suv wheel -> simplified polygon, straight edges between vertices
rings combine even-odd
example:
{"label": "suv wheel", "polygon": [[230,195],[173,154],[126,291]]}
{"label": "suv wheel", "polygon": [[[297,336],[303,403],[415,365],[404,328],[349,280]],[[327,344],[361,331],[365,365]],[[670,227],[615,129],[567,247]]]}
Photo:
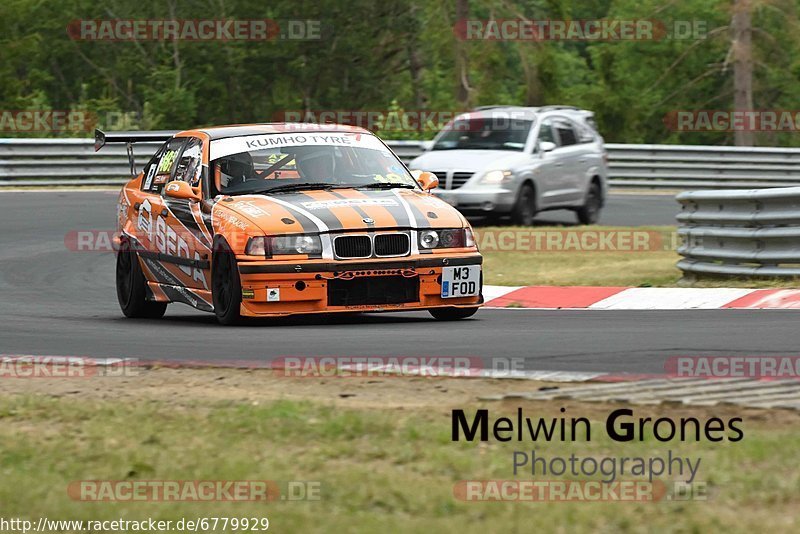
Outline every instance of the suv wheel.
{"label": "suv wheel", "polygon": [[585,204],[576,210],[578,220],[581,224],[588,225],[595,224],[599,219],[602,202],[600,186],[596,182],[592,182],[588,191]]}
{"label": "suv wheel", "polygon": [[532,226],[536,213],[535,191],[531,185],[525,183],[520,191],[516,202],[512,211],[512,223],[516,225],[525,226]]}

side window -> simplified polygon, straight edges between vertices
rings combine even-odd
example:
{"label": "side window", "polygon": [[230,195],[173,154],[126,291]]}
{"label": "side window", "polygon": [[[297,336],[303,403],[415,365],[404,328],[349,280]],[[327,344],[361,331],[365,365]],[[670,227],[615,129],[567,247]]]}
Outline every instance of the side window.
{"label": "side window", "polygon": [[579,143],[590,143],[595,141],[595,137],[592,131],[589,127],[582,125],[578,125]]}
{"label": "side window", "polygon": [[174,179],[184,181],[189,183],[194,187],[200,185],[202,166],[202,140],[193,137],[189,139],[178,161]]}
{"label": "side window", "polygon": [[168,142],[162,145],[156,152],[145,166],[143,170],[143,180],[141,189],[144,191],[150,191],[152,187],[153,181],[158,164],[159,161],[168,143]]}
{"label": "side window", "polygon": [[551,121],[549,119],[545,119],[541,124],[538,136],[538,142],[544,142],[542,141],[551,142],[557,144],[553,132]]}
{"label": "side window", "polygon": [[177,165],[178,156],[187,138],[173,138],[162,148],[157,158],[148,165],[147,173],[145,176],[145,182],[142,189],[152,193],[159,194],[163,188],[164,184],[170,180]]}
{"label": "side window", "polygon": [[561,146],[577,145],[577,138],[573,127],[569,121],[561,119],[555,122],[555,127],[559,136]]}

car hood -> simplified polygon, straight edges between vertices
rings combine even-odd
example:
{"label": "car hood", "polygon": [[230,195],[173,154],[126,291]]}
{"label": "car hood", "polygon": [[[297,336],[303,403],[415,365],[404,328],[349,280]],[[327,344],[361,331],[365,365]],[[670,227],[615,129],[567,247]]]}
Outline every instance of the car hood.
{"label": "car hood", "polygon": [[500,150],[436,150],[429,151],[414,159],[410,164],[409,168],[433,172],[452,170],[463,170],[477,172],[498,169],[511,169],[523,162],[530,160],[530,156],[522,152],[515,152]]}
{"label": "car hood", "polygon": [[459,228],[466,225],[464,218],[455,208],[429,194],[410,189],[397,189],[382,191],[347,189],[336,189],[328,191],[308,191],[267,195],[241,195],[228,198],[218,204],[256,225],[266,234],[294,233],[298,232],[311,233],[334,231],[406,228]]}

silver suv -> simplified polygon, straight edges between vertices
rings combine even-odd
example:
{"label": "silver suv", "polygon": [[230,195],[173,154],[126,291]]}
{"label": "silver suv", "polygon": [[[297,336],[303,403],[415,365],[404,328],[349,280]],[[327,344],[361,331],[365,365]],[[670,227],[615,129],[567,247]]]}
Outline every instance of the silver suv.
{"label": "silver suv", "polygon": [[440,188],[432,190],[435,194],[467,215],[501,216],[509,214],[516,225],[531,225],[537,212],[555,209],[574,209],[581,224],[596,223],[607,194],[607,157],[602,138],[597,131],[592,112],[567,106],[524,107],[482,107],[458,116],[437,135],[424,154],[414,159],[409,166],[412,170],[432,171],[439,179]]}

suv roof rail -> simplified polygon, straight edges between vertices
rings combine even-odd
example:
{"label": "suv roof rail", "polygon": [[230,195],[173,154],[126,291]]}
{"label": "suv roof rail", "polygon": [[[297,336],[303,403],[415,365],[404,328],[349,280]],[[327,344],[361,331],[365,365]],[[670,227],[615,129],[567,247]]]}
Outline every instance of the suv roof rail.
{"label": "suv roof rail", "polygon": [[505,105],[488,105],[484,106],[480,106],[473,108],[473,111],[479,111],[493,109],[509,107],[517,107],[519,106]]}
{"label": "suv roof rail", "polygon": [[560,110],[566,110],[585,111],[580,108],[575,106],[565,105],[549,105],[547,106],[543,106],[539,108],[539,111],[542,112]]}

